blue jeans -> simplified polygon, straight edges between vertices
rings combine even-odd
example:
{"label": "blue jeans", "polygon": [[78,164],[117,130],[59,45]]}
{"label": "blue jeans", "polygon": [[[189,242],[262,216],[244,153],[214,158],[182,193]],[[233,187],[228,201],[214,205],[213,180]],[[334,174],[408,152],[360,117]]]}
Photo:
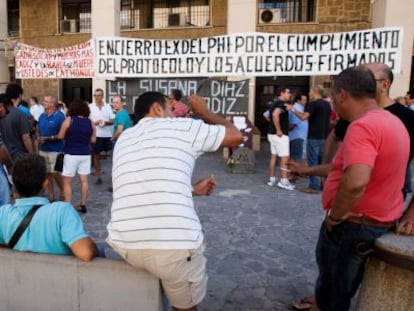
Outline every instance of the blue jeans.
{"label": "blue jeans", "polygon": [[303,157],[303,151],[304,139],[298,138],[297,139],[291,140],[290,143],[290,149],[289,154],[290,152],[290,158],[296,161],[301,161]]}
{"label": "blue jeans", "polygon": [[321,311],[344,311],[349,309],[351,299],[360,285],[363,276],[366,259],[372,248],[375,240],[390,230],[384,227],[369,226],[344,222],[334,226],[332,232],[327,231],[324,223],[322,224],[316,249],[316,258],[319,270],[319,274],[316,282],[315,295],[318,306]]}
{"label": "blue jeans", "polygon": [[[315,166],[320,164],[322,159],[322,157],[325,141],[324,139],[308,139],[307,142],[307,157],[308,165],[311,166]],[[320,178],[316,176],[310,176],[310,179],[309,188],[319,191],[321,189],[320,184]]]}
{"label": "blue jeans", "polygon": [[5,204],[10,203],[10,186],[1,163],[0,164],[0,206],[4,205]]}

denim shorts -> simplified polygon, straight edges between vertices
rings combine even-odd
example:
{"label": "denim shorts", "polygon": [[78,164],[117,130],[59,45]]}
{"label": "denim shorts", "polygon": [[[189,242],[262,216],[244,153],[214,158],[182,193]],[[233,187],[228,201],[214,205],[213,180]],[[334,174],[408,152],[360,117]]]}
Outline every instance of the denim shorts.
{"label": "denim shorts", "polygon": [[366,260],[368,255],[372,250],[375,240],[390,230],[384,227],[370,226],[344,222],[333,227],[332,232],[327,231],[324,223],[322,224],[316,249],[316,258],[319,270],[315,291],[316,301],[321,311],[336,311],[349,310],[351,299],[357,290],[362,280]]}

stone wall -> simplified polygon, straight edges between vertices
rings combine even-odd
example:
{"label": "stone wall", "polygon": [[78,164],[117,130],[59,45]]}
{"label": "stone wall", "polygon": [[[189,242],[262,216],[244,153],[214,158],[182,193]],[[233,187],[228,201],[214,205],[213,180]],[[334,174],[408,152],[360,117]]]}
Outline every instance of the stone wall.
{"label": "stone wall", "polygon": [[[279,24],[273,25],[257,25],[256,32],[284,33],[316,33],[346,31],[366,29],[371,27],[370,16],[370,0],[317,0],[316,21],[309,23]],[[21,37],[18,41],[43,48],[53,48],[73,45],[90,39],[91,34],[71,33],[59,34],[59,0],[21,0],[20,4],[21,18]],[[140,38],[189,38],[222,35],[227,33],[227,1],[219,0],[211,0],[212,21],[210,27],[199,27],[164,29],[145,29],[137,31],[122,31],[120,36]],[[45,94],[50,94],[58,97],[60,93],[60,80],[37,80],[29,79],[22,82],[25,92],[25,96],[36,96],[41,97]],[[311,83],[321,83],[329,81],[329,77],[323,76],[311,80]]]}

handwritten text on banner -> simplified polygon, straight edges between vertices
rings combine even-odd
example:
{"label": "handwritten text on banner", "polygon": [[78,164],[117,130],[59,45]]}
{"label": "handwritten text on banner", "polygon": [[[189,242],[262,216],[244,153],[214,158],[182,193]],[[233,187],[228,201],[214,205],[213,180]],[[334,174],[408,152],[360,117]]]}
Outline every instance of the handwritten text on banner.
{"label": "handwritten text on banner", "polygon": [[15,49],[15,59],[16,77],[19,79],[36,79],[59,78],[89,78],[94,77],[93,66],[94,58],[93,39],[77,45],[62,48],[54,49],[43,49],[19,43]]}
{"label": "handwritten text on banner", "polygon": [[402,28],[381,28],[350,32],[311,34],[286,34],[248,33],[211,37],[169,40],[128,38],[114,37],[96,38],[96,53],[95,72],[96,76],[142,77],[154,76],[161,77],[186,76],[220,76],[235,75],[239,76],[308,75],[323,75],[336,74],[351,66],[372,62],[381,62],[390,66],[394,72],[398,73],[401,69]]}

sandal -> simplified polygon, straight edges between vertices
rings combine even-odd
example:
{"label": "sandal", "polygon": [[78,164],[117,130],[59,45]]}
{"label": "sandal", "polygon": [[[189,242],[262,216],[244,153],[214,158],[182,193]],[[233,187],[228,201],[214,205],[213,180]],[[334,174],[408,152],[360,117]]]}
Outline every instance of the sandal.
{"label": "sandal", "polygon": [[87,211],[86,206],[84,205],[79,205],[79,208],[76,208],[77,211],[81,213],[86,213]]}
{"label": "sandal", "polygon": [[310,310],[315,302],[315,297],[313,296],[309,296],[293,303],[292,307],[296,310]]}

